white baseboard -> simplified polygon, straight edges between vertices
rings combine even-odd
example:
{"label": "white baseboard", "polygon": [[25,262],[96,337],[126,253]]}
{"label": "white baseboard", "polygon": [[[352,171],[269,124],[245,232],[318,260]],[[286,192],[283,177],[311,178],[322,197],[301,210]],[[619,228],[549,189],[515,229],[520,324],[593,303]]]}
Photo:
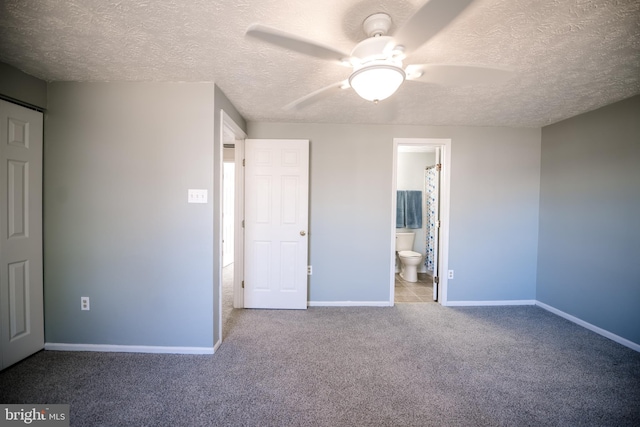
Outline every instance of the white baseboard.
{"label": "white baseboard", "polygon": [[550,312],[566,319],[581,326],[616,342],[640,353],[640,345],[603,329],[578,318],[546,304],[536,300],[536,305]]}
{"label": "white baseboard", "polygon": [[323,306],[330,307],[351,307],[360,306],[383,307],[389,307],[393,305],[388,301],[308,301],[308,307],[319,307]]}
{"label": "white baseboard", "polygon": [[587,322],[546,304],[536,300],[499,300],[497,301],[448,301],[443,305],[451,307],[462,306],[500,306],[535,305],[552,313],[568,320],[594,332],[640,353],[640,344],[631,341]]}
{"label": "white baseboard", "polygon": [[445,303],[441,305],[453,307],[456,306],[511,306],[532,305],[536,305],[536,300],[506,300],[484,301],[452,301],[450,300]]}
{"label": "white baseboard", "polygon": [[118,352],[141,353],[155,353],[178,354],[213,354],[216,348],[204,347],[185,347],[163,346],[148,346],[126,345],[91,344],[50,343],[45,343],[45,350],[64,351],[80,351],[103,352]]}

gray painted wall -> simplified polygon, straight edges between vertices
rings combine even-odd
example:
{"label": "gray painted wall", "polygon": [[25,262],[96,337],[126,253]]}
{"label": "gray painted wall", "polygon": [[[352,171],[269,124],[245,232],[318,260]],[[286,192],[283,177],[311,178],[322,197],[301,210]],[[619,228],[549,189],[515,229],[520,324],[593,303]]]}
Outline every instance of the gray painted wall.
{"label": "gray painted wall", "polygon": [[[207,189],[213,195],[214,123],[214,84],[208,83],[49,83],[45,138],[44,205],[45,251],[45,318],[47,342],[200,347],[212,347],[214,343],[213,278],[213,204],[187,204],[187,188]],[[80,296],[91,297],[91,311],[80,311]]]}
{"label": "gray painted wall", "polygon": [[389,266],[391,242],[391,201],[393,138],[452,138],[450,253],[450,268],[455,269],[455,280],[449,281],[449,301],[518,300],[535,298],[538,228],[540,148],[540,129],[360,125],[288,124],[248,122],[249,138],[301,138],[311,140],[310,167],[310,261],[313,267],[309,291],[309,301],[389,301]]}
{"label": "gray painted wall", "polygon": [[47,83],[44,81],[23,72],[7,64],[0,62],[0,95],[9,99],[17,101],[43,109],[47,107]]}
{"label": "gray painted wall", "polygon": [[[216,84],[214,92],[214,95],[216,111],[216,125],[218,122],[220,117],[219,112],[221,109],[225,111],[238,126],[246,132],[246,122],[242,115],[237,111],[235,107],[220,88]],[[219,132],[216,136],[218,139]]]}
{"label": "gray painted wall", "polygon": [[542,139],[540,225],[537,299],[542,302],[636,343],[640,343],[640,95],[600,109],[542,128]]}
{"label": "gray painted wall", "polygon": [[400,152],[397,156],[397,188],[400,190],[413,190],[424,191],[424,172],[427,167],[435,164],[435,152]]}

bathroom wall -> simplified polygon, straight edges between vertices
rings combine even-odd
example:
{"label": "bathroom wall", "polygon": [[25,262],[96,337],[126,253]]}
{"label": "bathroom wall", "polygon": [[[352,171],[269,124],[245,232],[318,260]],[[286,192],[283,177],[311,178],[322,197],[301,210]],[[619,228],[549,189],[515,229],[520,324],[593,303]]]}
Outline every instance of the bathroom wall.
{"label": "bathroom wall", "polygon": [[[435,164],[435,152],[399,152],[397,156],[397,190],[409,190],[424,191],[424,172],[426,167],[431,166]],[[415,232],[413,251],[423,254],[425,254],[425,226],[420,229],[397,228],[397,232]],[[426,270],[423,262],[417,271],[421,272],[425,272]]]}

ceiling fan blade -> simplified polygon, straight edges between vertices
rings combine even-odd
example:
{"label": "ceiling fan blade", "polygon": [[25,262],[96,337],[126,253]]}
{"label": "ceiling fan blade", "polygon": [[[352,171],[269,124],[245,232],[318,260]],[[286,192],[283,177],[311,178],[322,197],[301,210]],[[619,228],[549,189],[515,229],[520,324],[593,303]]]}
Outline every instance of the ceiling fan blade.
{"label": "ceiling fan blade", "polygon": [[337,82],[313,92],[288,104],[283,108],[286,110],[298,110],[303,108],[320,100],[332,95],[338,91],[342,89],[349,88],[348,79],[343,81]]}
{"label": "ceiling fan blade", "polygon": [[349,60],[350,55],[328,46],[273,28],[258,24],[252,24],[247,30],[246,35],[250,36],[280,47],[318,58],[328,60],[337,61],[342,63]]}
{"label": "ceiling fan blade", "polygon": [[405,70],[407,75],[406,80],[437,84],[447,86],[460,86],[503,83],[516,74],[508,68],[473,65],[428,64],[408,65]]}
{"label": "ceiling fan blade", "polygon": [[397,31],[393,37],[398,45],[402,45],[405,49],[405,53],[414,51],[439,32],[457,17],[473,0],[428,0],[421,8],[417,10],[411,18]]}

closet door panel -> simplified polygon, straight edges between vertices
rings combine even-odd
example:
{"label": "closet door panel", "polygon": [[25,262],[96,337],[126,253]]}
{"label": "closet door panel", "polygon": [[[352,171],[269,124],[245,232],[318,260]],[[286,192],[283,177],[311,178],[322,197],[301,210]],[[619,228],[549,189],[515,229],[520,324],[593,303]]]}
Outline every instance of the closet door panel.
{"label": "closet door panel", "polygon": [[42,143],[43,117],[42,113],[0,100],[0,311],[0,368],[5,368],[44,348],[42,244]]}

